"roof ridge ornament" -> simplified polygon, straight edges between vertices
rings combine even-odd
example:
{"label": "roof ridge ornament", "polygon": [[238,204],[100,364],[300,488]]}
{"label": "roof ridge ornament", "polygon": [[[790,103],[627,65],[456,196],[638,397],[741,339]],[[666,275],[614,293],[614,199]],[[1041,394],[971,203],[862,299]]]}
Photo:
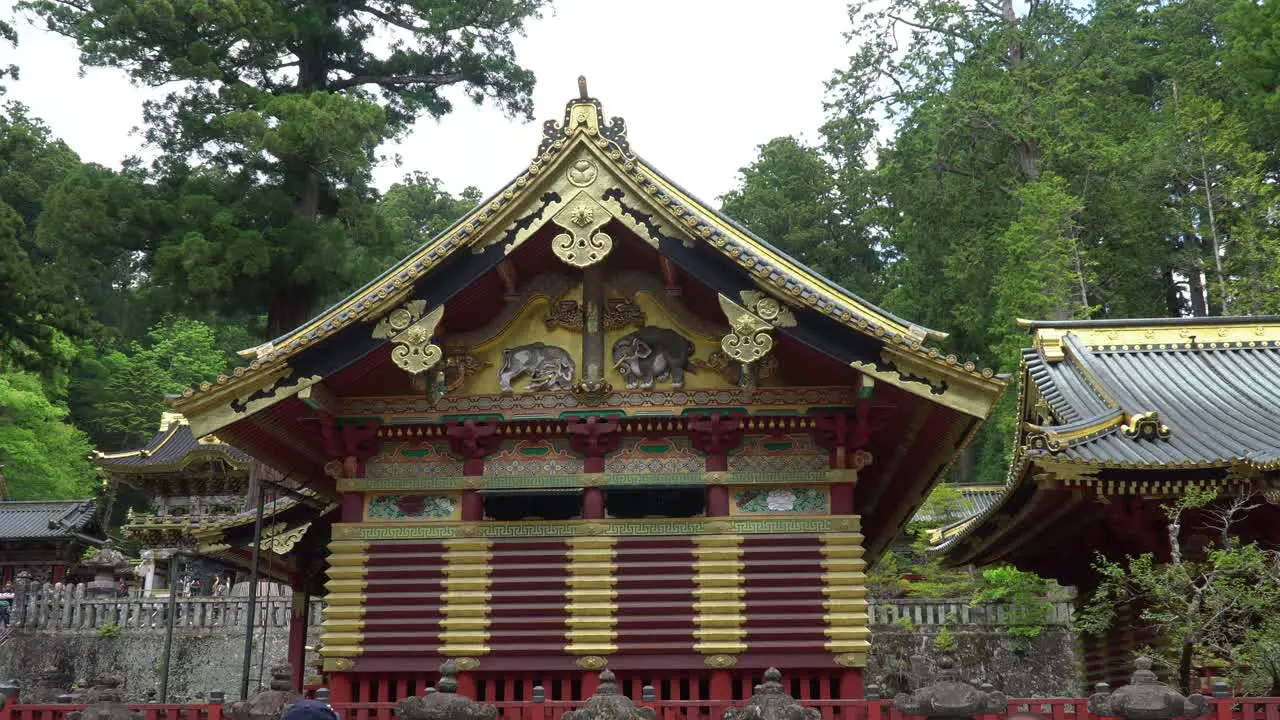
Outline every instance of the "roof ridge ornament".
{"label": "roof ridge ornament", "polygon": [[537,154],[541,161],[545,156],[557,153],[565,147],[572,136],[580,132],[585,135],[612,159],[630,161],[636,159],[628,144],[626,123],[621,117],[613,117],[606,122],[601,101],[588,95],[585,75],[578,78],[579,96],[566,104],[563,122],[548,120],[543,123],[542,139]]}

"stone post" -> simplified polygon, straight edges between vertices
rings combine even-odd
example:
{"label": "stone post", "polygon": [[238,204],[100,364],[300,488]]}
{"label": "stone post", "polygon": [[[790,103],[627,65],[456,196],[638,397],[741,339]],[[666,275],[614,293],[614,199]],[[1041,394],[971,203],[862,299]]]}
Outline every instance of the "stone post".
{"label": "stone post", "polygon": [[1124,718],[1128,720],[1173,720],[1177,718],[1197,718],[1210,711],[1210,701],[1199,693],[1186,697],[1160,681],[1151,669],[1153,661],[1145,656],[1135,659],[1135,670],[1131,677],[1130,683],[1113,692],[1103,684],[1099,684],[1098,691],[1089,698],[1088,707],[1090,713],[1095,715]]}
{"label": "stone post", "polygon": [[457,667],[453,660],[448,660],[440,668],[441,677],[434,690],[429,687],[422,697],[414,696],[401,701],[395,708],[395,715],[400,720],[496,720],[498,713],[497,708],[491,705],[482,705],[467,697],[458,694]]}
{"label": "stone post", "polygon": [[951,656],[943,655],[937,661],[938,670],[935,681],[910,693],[899,693],[894,700],[895,708],[904,715],[929,718],[929,720],[970,720],[976,716],[987,714],[1003,714],[1007,712],[1008,700],[1003,693],[979,688],[962,681]]}
{"label": "stone post", "polygon": [[724,720],[818,720],[821,716],[817,709],[803,707],[785,691],[781,682],[781,672],[775,668],[770,668],[765,672],[763,684],[756,686],[750,699],[740,708],[729,707],[724,713]]}
{"label": "stone post", "polygon": [[655,720],[656,714],[653,708],[637,708],[630,699],[621,693],[616,686],[616,679],[613,672],[606,670],[599,674],[599,683],[595,691],[582,707],[576,710],[567,712],[563,715],[563,720]]}

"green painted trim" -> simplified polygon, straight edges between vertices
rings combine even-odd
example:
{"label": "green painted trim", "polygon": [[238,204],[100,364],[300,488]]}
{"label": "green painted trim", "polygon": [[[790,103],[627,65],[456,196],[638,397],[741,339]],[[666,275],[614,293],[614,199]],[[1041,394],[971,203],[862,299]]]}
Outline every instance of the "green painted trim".
{"label": "green painted trim", "polygon": [[674,536],[720,534],[787,534],[856,533],[860,531],[860,517],[794,516],[769,518],[717,518],[540,522],[457,522],[398,525],[334,524],[333,535],[334,540],[361,540],[365,541],[452,538],[456,537],[503,538],[609,536]]}
{"label": "green painted trim", "polygon": [[589,473],[531,476],[425,476],[414,478],[366,478],[337,480],[339,492],[386,491],[423,491],[477,489],[509,490],[590,487],[613,487],[617,488],[655,486],[690,487],[709,485],[769,485],[784,486],[849,482],[854,480],[856,473],[850,470],[822,470],[778,473],[739,471],[672,473]]}
{"label": "green painted trim", "polygon": [[[681,411],[680,417],[713,415],[729,416],[730,415],[741,415],[748,416],[752,414],[744,407],[718,407],[696,408],[687,408]],[[768,415],[768,411],[759,411],[756,415]]]}
{"label": "green painted trim", "polygon": [[438,423],[443,424],[452,421],[460,421],[471,420],[476,421],[503,420],[507,419],[505,415],[500,413],[475,413],[473,414],[452,414],[440,416]]}
{"label": "green painted trim", "polygon": [[591,417],[612,418],[626,418],[627,416],[625,412],[621,410],[584,410],[578,411],[564,411],[559,416],[560,419],[571,419]]}

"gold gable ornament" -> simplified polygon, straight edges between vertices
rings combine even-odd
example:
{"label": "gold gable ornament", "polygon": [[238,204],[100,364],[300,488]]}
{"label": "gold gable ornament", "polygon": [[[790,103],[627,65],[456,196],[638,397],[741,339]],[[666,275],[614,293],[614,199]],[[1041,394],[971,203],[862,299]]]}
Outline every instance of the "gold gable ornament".
{"label": "gold gable ornament", "polygon": [[1125,437],[1132,439],[1168,439],[1171,432],[1169,427],[1161,422],[1158,411],[1143,412],[1131,415],[1121,428]]}
{"label": "gold gable ornament", "polygon": [[374,339],[390,338],[394,346],[391,355],[394,363],[412,375],[418,375],[435,366],[443,357],[442,348],[430,342],[445,310],[443,304],[423,316],[426,300],[411,300],[390,312],[378,322],[372,333]]}
{"label": "gold gable ornament", "polygon": [[[728,357],[745,365],[758,361],[770,352],[774,344],[771,334],[774,328],[772,324],[723,295],[719,295],[719,303],[729,322],[731,331],[722,338],[721,345]],[[770,302],[766,307],[777,318],[781,304],[771,298],[764,298]],[[757,308],[764,301],[756,303]]]}
{"label": "gold gable ornament", "polygon": [[[613,248],[612,238],[600,230],[613,216],[596,202],[584,191],[580,191],[552,219],[555,224],[569,232],[558,234],[552,241],[553,252],[565,263],[578,268],[585,268],[601,261]],[[570,179],[572,183],[575,169],[570,168]]]}

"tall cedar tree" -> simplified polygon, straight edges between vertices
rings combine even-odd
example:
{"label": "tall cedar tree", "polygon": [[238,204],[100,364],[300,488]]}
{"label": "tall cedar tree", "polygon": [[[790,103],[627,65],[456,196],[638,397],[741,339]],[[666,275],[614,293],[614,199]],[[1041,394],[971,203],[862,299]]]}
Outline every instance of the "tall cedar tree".
{"label": "tall cedar tree", "polygon": [[544,0],[174,0],[142,4],[123,0],[26,0],[18,6],[38,13],[52,30],[76,40],[86,65],[121,67],[140,82],[157,87],[177,82],[181,88],[145,108],[149,141],[164,153],[155,167],[176,211],[156,253],[156,277],[226,313],[266,309],[268,337],[276,336],[308,320],[319,301],[350,286],[392,239],[377,230],[371,207],[370,174],[380,142],[402,136],[419,115],[441,116],[452,109],[444,90],[457,85],[476,103],[491,99],[510,115],[530,117],[533,74],[517,65],[511,40],[543,6]]}

